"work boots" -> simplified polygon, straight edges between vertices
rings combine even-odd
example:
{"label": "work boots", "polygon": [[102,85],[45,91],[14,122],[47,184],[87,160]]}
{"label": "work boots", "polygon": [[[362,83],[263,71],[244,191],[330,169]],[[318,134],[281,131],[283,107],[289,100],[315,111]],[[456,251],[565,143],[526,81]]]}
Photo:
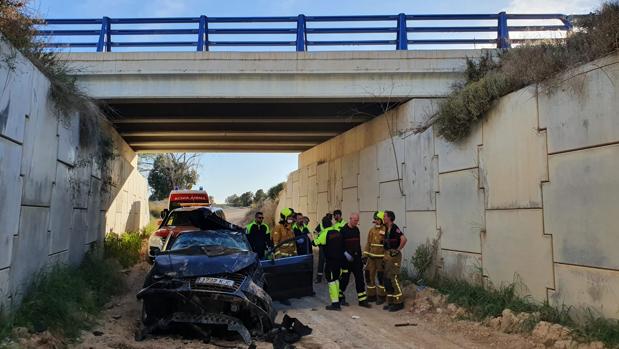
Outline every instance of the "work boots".
{"label": "work boots", "polygon": [[371,308],[371,306],[368,301],[369,300],[362,300],[364,301],[360,301],[359,304],[360,307]]}
{"label": "work boots", "polygon": [[330,305],[325,306],[325,308],[326,310],[341,311],[340,303],[339,302],[335,302]]}
{"label": "work boots", "polygon": [[393,304],[389,307],[389,311],[392,312],[396,312],[403,309],[404,308],[404,304],[403,303],[399,303],[397,304]]}
{"label": "work boots", "polygon": [[351,305],[347,302],[346,302],[345,298],[340,298],[339,301],[339,305],[344,306],[348,306]]}
{"label": "work boots", "polygon": [[385,310],[390,310],[391,306],[391,304],[385,304],[382,309]]}

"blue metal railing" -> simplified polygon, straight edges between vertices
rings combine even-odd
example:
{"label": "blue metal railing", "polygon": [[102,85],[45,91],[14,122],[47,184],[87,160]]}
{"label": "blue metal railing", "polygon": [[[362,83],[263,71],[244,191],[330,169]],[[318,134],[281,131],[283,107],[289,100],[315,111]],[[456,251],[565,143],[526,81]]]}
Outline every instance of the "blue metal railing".
{"label": "blue metal railing", "polygon": [[[398,50],[407,50],[410,45],[492,44],[501,49],[510,48],[512,43],[522,43],[532,39],[509,39],[510,32],[569,32],[572,28],[571,16],[559,14],[509,14],[502,12],[497,14],[408,15],[402,13],[395,15],[332,16],[306,16],[302,14],[295,17],[208,17],[204,15],[197,17],[153,18],[117,18],[103,17],[99,19],[47,19],[38,32],[38,36],[46,36],[53,39],[45,45],[51,48],[93,47],[98,52],[109,52],[114,47],[195,47],[197,51],[207,51],[213,47],[231,47],[282,46],[295,47],[297,51],[307,51],[309,47],[358,45],[369,46],[391,46]],[[494,21],[497,25],[455,26],[428,26],[410,25],[408,21]],[[192,36],[196,39],[181,41],[116,41],[112,38],[123,36],[160,36],[162,35]],[[441,37],[428,39],[416,38],[416,34],[439,33],[443,35],[451,33],[496,33],[496,38],[479,38],[473,37],[457,38]],[[213,37],[225,35],[242,35],[250,37],[258,34],[267,34],[277,38],[287,34],[292,40],[213,40]],[[328,40],[329,34],[358,34],[383,35],[390,34],[391,38],[369,39],[349,39]],[[508,25],[508,21],[533,20],[555,21],[557,24],[533,25]],[[115,28],[116,25],[151,25],[170,24],[170,28],[133,29]],[[81,37],[98,36],[98,41],[54,41],[57,37]],[[96,25],[101,27],[92,29],[48,29],[58,25],[74,28],[85,25]],[[238,28],[216,27],[217,25],[230,24],[242,25]],[[352,26],[345,23],[368,22],[369,26]],[[181,24],[194,24],[196,28],[175,28]],[[245,28],[246,23],[257,23],[259,27]],[[385,26],[377,26],[375,22],[390,23]],[[331,23],[331,27],[322,27],[324,23]],[[308,40],[308,35],[319,39]],[[290,25],[287,27],[280,27],[282,23]],[[273,27],[261,27],[266,23]]]}

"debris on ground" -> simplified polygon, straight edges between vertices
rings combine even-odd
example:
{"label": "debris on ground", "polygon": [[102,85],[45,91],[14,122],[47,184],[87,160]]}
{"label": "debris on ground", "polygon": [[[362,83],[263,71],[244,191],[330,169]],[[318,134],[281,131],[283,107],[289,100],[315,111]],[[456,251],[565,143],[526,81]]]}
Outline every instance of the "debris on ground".
{"label": "debris on ground", "polygon": [[509,309],[504,309],[501,315],[490,319],[484,322],[487,326],[505,333],[516,333],[527,332],[530,328],[530,324],[538,321],[540,314],[538,313],[529,313],[523,312],[516,314]]}
{"label": "debris on ground", "polygon": [[413,326],[417,326],[417,324],[415,323],[406,322],[404,323],[397,323],[393,326],[398,327],[402,327]]}
{"label": "debris on ground", "polygon": [[310,327],[305,325],[295,318],[289,317],[288,315],[284,315],[281,326],[276,324],[266,337],[265,339],[273,344],[273,349],[281,349],[294,348],[290,345],[297,342],[303,337],[311,334],[312,330]]}
{"label": "debris on ground", "polygon": [[406,298],[408,301],[409,309],[412,313],[421,314],[429,313],[434,311],[438,314],[447,313],[452,319],[457,319],[466,317],[468,313],[465,309],[452,303],[448,303],[447,297],[434,289],[427,287],[420,289],[413,284],[406,287],[403,292],[406,294],[411,294],[415,296],[412,298]]}

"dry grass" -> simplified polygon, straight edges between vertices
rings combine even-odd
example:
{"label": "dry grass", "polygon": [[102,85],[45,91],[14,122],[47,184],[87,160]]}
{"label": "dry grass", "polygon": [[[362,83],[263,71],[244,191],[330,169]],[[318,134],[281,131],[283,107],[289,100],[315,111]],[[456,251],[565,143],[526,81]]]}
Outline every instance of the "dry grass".
{"label": "dry grass", "polygon": [[168,208],[168,200],[166,199],[167,200],[149,201],[149,211],[151,216],[156,218],[160,218],[160,212],[163,210]]}
{"label": "dry grass", "polygon": [[[44,40],[37,36],[35,26],[44,23],[42,19],[36,17],[35,13],[29,7],[30,0],[0,0],[0,32],[6,40],[26,57],[50,80],[50,95],[60,116],[64,117],[68,114],[77,111],[97,117],[103,116],[96,104],[78,88],[73,72],[66,63],[58,59],[55,52],[45,49]],[[14,53],[4,53],[3,60],[11,67],[11,60],[15,58]]]}
{"label": "dry grass", "polygon": [[275,223],[276,212],[278,203],[278,199],[275,200],[267,199],[260,202],[256,205],[251,207],[251,208],[241,223],[243,226],[247,224],[253,220],[256,212],[263,212],[264,216],[264,221],[271,229],[274,227]]}
{"label": "dry grass", "polygon": [[549,91],[555,86],[553,79],[558,73],[605,56],[619,49],[619,2],[615,0],[604,4],[595,14],[579,18],[575,23],[576,28],[566,39],[562,40],[524,45],[502,52],[496,58],[487,55],[475,60],[467,60],[466,82],[454,86],[453,92],[443,101],[435,118],[435,124],[439,135],[449,141],[456,142],[465,138],[476,123],[481,120],[499,98],[528,85],[537,83]]}

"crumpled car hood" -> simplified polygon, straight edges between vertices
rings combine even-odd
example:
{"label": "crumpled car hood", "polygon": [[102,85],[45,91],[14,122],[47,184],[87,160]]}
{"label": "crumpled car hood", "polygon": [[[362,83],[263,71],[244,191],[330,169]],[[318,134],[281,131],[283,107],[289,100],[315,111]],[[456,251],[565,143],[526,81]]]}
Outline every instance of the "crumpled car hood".
{"label": "crumpled car hood", "polygon": [[256,254],[252,252],[243,252],[217,256],[197,255],[179,255],[169,254],[157,255],[154,267],[158,273],[176,273],[176,277],[184,278],[185,277],[192,277],[205,276],[226,273],[234,273],[244,269],[256,263]]}

